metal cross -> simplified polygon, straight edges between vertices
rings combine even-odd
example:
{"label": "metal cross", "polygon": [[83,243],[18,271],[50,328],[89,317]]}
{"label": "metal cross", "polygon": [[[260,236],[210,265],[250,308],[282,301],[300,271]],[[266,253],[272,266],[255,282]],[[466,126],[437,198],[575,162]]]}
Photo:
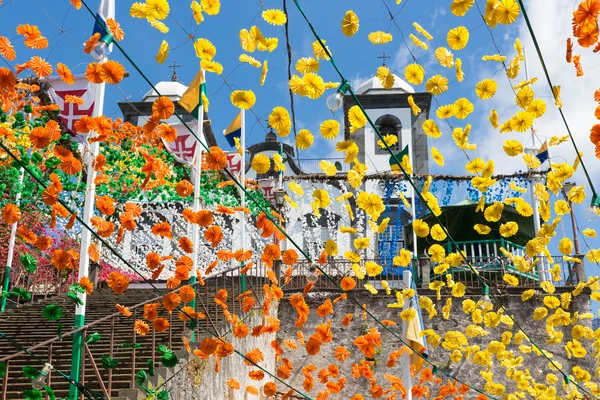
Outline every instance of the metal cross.
{"label": "metal cross", "polygon": [[174,60],[172,65],[167,66],[170,68],[173,68],[172,76],[171,78],[172,82],[178,82],[178,78],[179,79],[177,74],[176,69],[177,68],[181,67],[181,65],[177,64],[176,60]]}
{"label": "metal cross", "polygon": [[387,53],[384,51],[383,50],[383,54],[382,56],[378,56],[378,58],[383,59],[382,64],[382,66],[386,66],[386,59],[390,59],[392,57],[385,54]]}

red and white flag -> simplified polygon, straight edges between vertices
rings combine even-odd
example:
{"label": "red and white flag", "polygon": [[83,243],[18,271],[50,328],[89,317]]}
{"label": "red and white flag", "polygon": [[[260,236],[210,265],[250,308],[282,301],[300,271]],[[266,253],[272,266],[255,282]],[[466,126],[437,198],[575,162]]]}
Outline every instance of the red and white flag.
{"label": "red and white flag", "polygon": [[[193,161],[195,157],[198,146],[198,143],[196,138],[184,124],[171,124],[171,126],[177,130],[177,139],[173,142],[167,142],[163,140],[165,147],[170,153],[174,155],[175,159],[179,162],[186,165],[193,165]],[[197,122],[189,122],[187,124],[192,131],[197,132]]]}
{"label": "red and white flag", "polygon": [[[94,111],[97,86],[91,83],[83,76],[75,76],[75,83],[71,85],[67,84],[59,77],[50,77],[45,81],[50,85],[49,94],[53,102],[60,106],[60,110],[59,117],[66,127],[74,133],[74,123],[85,115],[91,117]],[[73,103],[65,103],[65,97],[68,95],[77,96],[83,98],[84,104],[80,105]]]}

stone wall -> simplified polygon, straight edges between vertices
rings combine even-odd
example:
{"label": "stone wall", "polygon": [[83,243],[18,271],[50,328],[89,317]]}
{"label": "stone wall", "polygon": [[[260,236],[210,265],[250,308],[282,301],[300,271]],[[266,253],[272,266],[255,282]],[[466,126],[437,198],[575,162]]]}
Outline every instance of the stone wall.
{"label": "stone wall", "polygon": [[[351,374],[352,365],[366,359],[353,343],[356,337],[376,326],[382,334],[382,346],[376,353],[373,371],[378,384],[385,390],[391,386],[383,375],[391,374],[401,377],[403,364],[400,357],[393,368],[386,367],[390,353],[402,347],[398,340],[369,317],[364,319],[358,306],[348,299],[334,304],[334,313],[325,318],[318,317],[314,310],[328,298],[335,298],[338,294],[328,293],[314,293],[307,296],[311,312],[307,322],[301,329],[306,339],[315,332],[316,326],[331,318],[333,338],[330,343],[324,343],[316,356],[310,356],[302,346],[294,351],[286,351],[282,357],[288,358],[293,365],[293,373],[288,382],[298,388],[302,388],[304,376],[300,369],[311,363],[318,368],[313,374],[315,381],[314,389],[306,393],[314,399],[326,386],[317,379],[318,372],[333,363],[340,367],[341,375],[348,381],[342,393],[329,397],[335,399],[349,399],[356,393],[364,394],[365,398],[370,398],[368,381],[364,378],[354,379]],[[501,298],[507,310],[541,348],[554,354],[554,360],[562,364],[563,370],[572,375],[572,367],[579,365],[594,374],[597,363],[592,357],[591,340],[579,339],[589,352],[584,359],[567,359],[564,348],[567,341],[571,340],[571,325],[562,329],[564,337],[560,344],[546,344],[545,320],[537,321],[532,318],[534,308],[542,306],[543,296],[539,294],[525,303],[521,301],[522,289],[502,293]],[[464,333],[467,326],[472,324],[471,317],[462,312],[462,301],[467,298],[477,301],[480,295],[453,299],[452,309],[448,319],[443,318],[441,309],[448,297],[444,296],[437,302],[435,292],[419,289],[419,294],[431,297],[439,314],[430,320],[426,311],[423,316],[426,329],[433,329],[443,337],[446,331],[460,331]],[[480,372],[486,368],[472,363],[472,359],[454,363],[449,358],[450,352],[441,346],[434,348],[428,345],[430,360],[439,366],[441,370],[482,390],[485,382]],[[395,302],[395,296],[373,296],[365,292],[356,292],[355,297],[379,318],[395,321],[398,325],[389,327],[398,336],[402,337],[402,322],[398,314],[400,310],[387,308],[387,304]],[[545,358],[522,348],[527,353],[522,353],[517,345],[511,342],[505,350],[513,352],[515,358],[522,356],[522,361],[515,369],[529,372],[536,382],[546,384],[546,374],[552,372]],[[279,308],[281,327],[280,338],[296,337],[297,329],[294,325],[297,315],[287,299],[282,299]],[[518,330],[515,326],[511,329],[502,323],[496,328],[481,326],[490,333],[484,337],[468,338],[468,345],[478,345],[483,351],[492,340],[501,341],[501,334],[507,330],[515,334]],[[506,369],[495,356],[491,370],[495,382],[500,382],[506,386],[505,394],[518,390],[515,382],[506,377]],[[589,292],[573,298],[568,311],[572,317],[575,312],[590,313]],[[342,363],[334,358],[334,349],[339,346],[345,346],[352,355]],[[355,314],[350,326],[342,326],[341,319],[348,314]],[[591,328],[591,319],[578,321],[582,325]],[[464,398],[476,398],[478,393],[470,392]],[[532,346],[526,339],[520,345]],[[560,288],[554,295],[560,298]],[[563,376],[556,374],[560,383]],[[438,373],[438,377],[444,377],[443,373]],[[550,316],[555,310],[549,310]],[[435,391],[430,397],[436,397]]]}
{"label": "stone wall", "polygon": [[[179,365],[173,369],[173,375],[163,388],[170,393],[170,400],[241,400],[264,399],[264,395],[258,396],[251,395],[245,391],[246,385],[254,386],[260,390],[265,383],[274,380],[267,377],[260,382],[249,379],[248,373],[258,368],[247,366],[239,355],[233,354],[220,360],[220,372],[215,374],[215,357],[205,360],[197,358],[192,355],[188,360],[181,360]],[[271,341],[275,339],[276,334],[263,334],[257,338],[250,335],[243,339],[237,339],[230,332],[224,334],[224,338],[232,344],[236,350],[244,354],[258,347],[264,355],[264,360],[258,364],[269,372],[275,371],[276,367],[274,351],[271,346]],[[265,323],[262,311],[257,309],[250,313],[245,322],[249,328]],[[241,387],[238,391],[232,389],[225,383],[231,378],[237,379]],[[271,308],[271,315],[277,318],[277,302]]]}

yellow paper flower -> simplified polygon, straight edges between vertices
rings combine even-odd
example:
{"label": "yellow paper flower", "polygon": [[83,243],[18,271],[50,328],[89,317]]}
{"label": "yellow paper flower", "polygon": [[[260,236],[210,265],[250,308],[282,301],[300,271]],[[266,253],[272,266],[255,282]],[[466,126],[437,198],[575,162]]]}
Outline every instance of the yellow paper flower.
{"label": "yellow paper flower", "polygon": [[510,221],[506,223],[501,225],[499,229],[501,236],[506,237],[510,237],[516,234],[518,230],[518,225],[515,221]]}
{"label": "yellow paper flower", "polygon": [[338,247],[337,243],[334,240],[330,239],[326,241],[324,250],[328,255],[329,256],[333,257],[337,256],[338,252]]}
{"label": "yellow paper flower", "polygon": [[449,104],[451,105],[444,105],[439,107],[436,111],[436,116],[441,119],[447,119],[453,116],[455,116],[455,114],[457,110],[456,106],[453,104]]}
{"label": "yellow paper flower", "polygon": [[264,174],[269,170],[271,166],[271,161],[270,159],[267,155],[260,153],[253,157],[251,164],[251,168],[259,174]]}
{"label": "yellow paper flower", "polygon": [[155,18],[159,20],[164,20],[168,15],[170,10],[169,3],[165,0],[146,0],[144,11],[146,15],[144,16]]}
{"label": "yellow paper flower", "polygon": [[326,160],[322,160],[319,162],[319,166],[323,173],[327,175],[328,176],[333,176],[337,174],[337,170],[336,166],[332,163]]}
{"label": "yellow paper flower", "polygon": [[307,149],[312,146],[313,141],[314,137],[310,131],[306,129],[304,129],[299,131],[296,137],[296,145],[297,145],[299,149],[303,150]]}
{"label": "yellow paper flower", "polygon": [[283,25],[287,22],[287,18],[286,14],[282,11],[278,9],[270,9],[263,11],[262,16],[265,21],[270,24],[276,26]]}
{"label": "yellow paper flower", "polygon": [[312,195],[314,200],[313,201],[318,208],[325,208],[329,206],[331,202],[331,200],[326,190],[321,189],[318,189],[314,190]]}
{"label": "yellow paper flower", "polygon": [[325,88],[324,81],[321,76],[314,73],[306,73],[302,78],[302,82],[304,90],[306,96],[312,99],[316,99],[320,97],[324,92]]}
{"label": "yellow paper flower", "polygon": [[508,274],[504,274],[503,279],[509,286],[514,286],[512,287],[518,286],[519,282],[518,278],[512,275],[507,273]]}
{"label": "yellow paper flower", "polygon": [[211,61],[216,54],[216,49],[214,45],[208,40],[203,38],[198,38],[194,44],[194,47],[197,57],[202,60]]}
{"label": "yellow paper flower", "polygon": [[459,58],[457,58],[455,62],[455,72],[456,78],[458,82],[462,82],[464,79],[464,73],[462,70],[462,60]]}
{"label": "yellow paper flower", "polygon": [[297,183],[293,181],[290,181],[288,184],[288,188],[294,193],[299,196],[303,196],[304,194],[304,189]]}
{"label": "yellow paper flower", "polygon": [[442,241],[446,239],[446,234],[442,228],[439,224],[436,224],[431,227],[430,234],[433,239],[437,241]]}
{"label": "yellow paper flower", "polygon": [[401,249],[398,256],[393,257],[393,265],[397,266],[406,267],[410,263],[412,255],[411,252],[405,249]]}
{"label": "yellow paper flower", "polygon": [[561,254],[568,255],[572,253],[573,249],[573,244],[570,238],[563,238],[559,241],[559,245],[558,248]]}
{"label": "yellow paper flower", "polygon": [[503,147],[504,150],[507,155],[513,157],[518,155],[522,153],[523,151],[523,146],[519,141],[515,140],[508,140],[504,142]]}
{"label": "yellow paper flower", "polygon": [[424,50],[428,50],[428,45],[422,41],[413,34],[411,33],[409,36],[409,38],[413,41],[414,45],[423,49]]}
{"label": "yellow paper flower", "polygon": [[370,239],[368,238],[358,238],[353,241],[354,245],[354,247],[358,250],[360,250],[368,248],[370,244]]}
{"label": "yellow paper flower", "polygon": [[434,244],[430,246],[428,250],[428,254],[431,256],[431,260],[434,262],[440,262],[444,259],[445,255],[445,250],[441,245],[437,244]]}
{"label": "yellow paper flower", "polygon": [[460,50],[466,47],[469,40],[469,32],[467,28],[463,26],[459,26],[449,30],[447,36],[447,42],[450,47],[454,50]]}
{"label": "yellow paper flower", "polygon": [[247,110],[253,107],[256,101],[256,96],[252,90],[237,90],[232,92],[230,96],[231,103],[236,107],[242,109]]}
{"label": "yellow paper flower", "polygon": [[291,130],[291,119],[287,110],[284,107],[278,106],[274,108],[269,116],[268,121],[269,125],[276,131],[279,136],[286,137],[288,136]]}
{"label": "yellow paper flower", "polygon": [[386,149],[386,143],[389,148],[397,143],[398,143],[398,135],[388,134],[383,136],[383,140],[384,138],[383,142],[380,138],[377,143],[381,148]]}
{"label": "yellow paper flower", "polygon": [[268,71],[268,64],[267,60],[264,60],[261,72],[260,82],[260,86],[263,86],[265,82],[267,73]]}
{"label": "yellow paper flower", "polygon": [[365,115],[358,105],[356,105],[351,107],[348,111],[348,121],[350,122],[351,126],[357,129],[364,127],[367,122],[367,119]]}
{"label": "yellow paper flower", "polygon": [[464,16],[473,5],[475,1],[476,0],[455,0],[450,4],[450,9],[453,15],[460,17]]}
{"label": "yellow paper flower", "polygon": [[454,55],[447,48],[443,47],[440,47],[435,50],[434,54],[437,60],[441,66],[448,68],[452,68],[454,65]]}
{"label": "yellow paper flower", "polygon": [[596,237],[597,235],[596,231],[594,229],[590,228],[587,228],[582,231],[582,234],[587,237]]}
{"label": "yellow paper flower", "polygon": [[491,232],[491,228],[489,226],[481,224],[475,224],[474,227],[475,231],[482,235],[486,235],[490,233]]}
{"label": "yellow paper flower", "polygon": [[494,14],[497,21],[502,24],[510,24],[516,20],[520,12],[520,8],[516,0],[501,0],[499,4],[495,8]]}
{"label": "yellow paper flower", "polygon": [[340,127],[339,123],[335,120],[330,119],[323,122],[320,127],[320,131],[322,135],[325,139],[333,139],[338,136],[338,135],[340,131]]}
{"label": "yellow paper flower", "polygon": [[426,83],[426,90],[430,93],[434,95],[438,95],[443,93],[448,90],[448,79],[444,76],[437,74],[428,79]]}
{"label": "yellow paper flower", "polygon": [[169,46],[167,41],[166,40],[162,40],[160,47],[156,56],[156,61],[161,64],[163,64],[167,58],[169,53]]}
{"label": "yellow paper flower", "polygon": [[200,64],[202,68],[209,72],[212,72],[220,75],[223,71],[223,66],[219,63],[215,61],[209,61],[201,60]]}
{"label": "yellow paper flower", "polygon": [[355,13],[351,10],[346,12],[342,21],[342,31],[345,36],[352,36],[356,34],[359,29],[359,19]]}
{"label": "yellow paper flower", "polygon": [[257,50],[260,51],[266,51],[271,52],[275,50],[277,48],[279,39],[276,37],[272,37],[268,38],[264,38],[258,42],[257,43]]}
{"label": "yellow paper flower", "polygon": [[414,308],[408,307],[410,308],[407,308],[401,312],[400,311],[400,316],[403,321],[407,322],[413,319],[417,316],[417,312]]}
{"label": "yellow paper flower", "polygon": [[364,266],[367,274],[372,277],[379,275],[383,271],[383,267],[372,261],[367,261]]}
{"label": "yellow paper flower", "polygon": [[191,3],[190,7],[192,10],[192,14],[195,21],[197,25],[198,25],[205,20],[204,19],[202,12],[202,8],[200,4],[195,0]]}
{"label": "yellow paper flower", "polygon": [[421,111],[420,107],[417,106],[412,95],[410,95],[407,100],[412,111],[413,115],[415,115],[415,116],[421,113]]}
{"label": "yellow paper flower", "polygon": [[380,81],[382,86],[386,89],[391,89],[393,86],[395,82],[395,77],[388,68],[384,66],[381,66],[377,68],[376,76]]}
{"label": "yellow paper flower", "polygon": [[415,219],[412,223],[413,228],[417,236],[425,238],[429,233],[429,225],[425,222],[419,219]]}
{"label": "yellow paper flower", "polygon": [[[321,45],[318,40],[317,40],[311,44],[312,49],[313,53],[317,59],[320,59],[329,60],[329,57]],[[322,40],[323,44],[327,44],[325,40]],[[331,52],[327,46],[326,47],[330,54]]]}
{"label": "yellow paper flower", "polygon": [[318,72],[319,68],[319,61],[314,58],[310,57],[305,57],[298,60],[295,67],[299,74],[305,74],[311,72]]}
{"label": "yellow paper flower", "polygon": [[494,203],[486,208],[484,212],[484,216],[487,221],[492,222],[497,222],[500,220],[501,216],[504,206],[504,204],[499,202],[494,202]]}
{"label": "yellow paper flower", "polygon": [[371,43],[376,44],[385,44],[391,41],[392,41],[392,36],[391,34],[380,31],[376,31],[376,32],[369,33],[368,38]]}
{"label": "yellow paper flower", "polygon": [[250,56],[246,54],[241,54],[239,57],[239,61],[245,63],[247,63],[257,68],[260,68],[261,66],[261,62]]}
{"label": "yellow paper flower", "polygon": [[418,64],[414,63],[408,65],[405,69],[405,77],[408,82],[415,85],[420,85],[423,81],[425,72],[423,67]]}
{"label": "yellow paper flower", "polygon": [[432,40],[433,38],[434,37],[417,23],[418,22],[413,22],[413,26],[417,32],[421,34],[428,40]]}
{"label": "yellow paper flower", "polygon": [[473,113],[474,108],[473,104],[466,98],[459,98],[459,99],[455,101],[454,105],[455,107],[455,111],[454,116],[459,119],[465,119],[472,111]]}
{"label": "yellow paper flower", "polygon": [[434,120],[430,119],[425,121],[422,125],[423,131],[429,136],[433,138],[437,138],[441,137],[442,133],[437,125]]}
{"label": "yellow paper flower", "polygon": [[497,90],[497,83],[492,79],[486,79],[477,83],[475,88],[477,96],[482,100],[486,100],[492,98],[495,94]]}
{"label": "yellow paper flower", "polygon": [[164,23],[153,17],[146,17],[147,21],[151,24],[150,25],[158,30],[162,33],[167,33],[169,32],[169,28]]}
{"label": "yellow paper flower", "polygon": [[136,18],[147,18],[148,14],[146,10],[146,3],[136,2],[134,3],[133,3],[130,9],[130,16]]}
{"label": "yellow paper flower", "polygon": [[445,161],[443,156],[439,151],[437,148],[433,147],[432,148],[431,153],[432,151],[432,157],[435,163],[440,166],[444,166]]}

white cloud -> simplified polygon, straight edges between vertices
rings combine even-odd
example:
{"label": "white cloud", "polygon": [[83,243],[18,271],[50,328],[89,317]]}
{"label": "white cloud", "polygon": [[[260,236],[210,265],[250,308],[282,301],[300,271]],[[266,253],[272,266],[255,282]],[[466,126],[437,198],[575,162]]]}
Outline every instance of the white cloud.
{"label": "white cloud", "polygon": [[[530,0],[527,4],[527,10],[544,10],[544,12],[529,13],[529,17],[547,67],[553,85],[561,85],[561,97],[564,105],[562,109],[579,149],[585,153],[583,159],[592,177],[600,171],[600,161],[595,156],[589,138],[589,130],[597,121],[594,116],[596,105],[593,99],[593,93],[600,85],[600,74],[588,69],[583,77],[576,78],[574,66],[565,62],[565,39],[572,34],[570,13],[564,11],[572,9],[572,0],[556,0],[552,7],[547,7],[547,2],[543,0]],[[480,155],[497,160],[497,172],[513,172],[518,169],[527,169],[521,160],[508,158],[502,151],[501,146],[506,139],[518,139],[527,147],[539,148],[542,142],[554,135],[567,135],[567,130],[556,107],[534,45],[523,18],[518,27],[518,35],[526,49],[530,78],[537,77],[539,81],[532,87],[536,93],[536,98],[542,98],[547,102],[548,110],[546,114],[535,122],[536,142],[532,147],[530,133],[515,133],[486,135],[478,140]],[[497,74],[495,78],[499,85],[496,97],[490,101],[489,109],[496,108],[499,114],[505,112],[500,118],[501,123],[518,111],[515,107],[515,96],[504,74]],[[576,156],[573,146],[569,141],[558,146],[550,148],[550,155],[557,162],[573,162]],[[502,50],[510,59],[514,54],[511,39]],[[580,167],[574,179],[582,185],[586,180]],[[582,60],[584,65],[591,52],[584,49]],[[524,67],[522,64],[521,73],[517,81],[525,80]],[[486,120],[482,126],[490,126]],[[482,120],[487,118],[487,114],[482,116]]]}
{"label": "white cloud", "polygon": [[431,24],[430,22],[432,29],[435,25],[436,21],[439,16],[443,16],[446,15],[446,9],[442,6],[435,9],[432,15],[431,22]]}

